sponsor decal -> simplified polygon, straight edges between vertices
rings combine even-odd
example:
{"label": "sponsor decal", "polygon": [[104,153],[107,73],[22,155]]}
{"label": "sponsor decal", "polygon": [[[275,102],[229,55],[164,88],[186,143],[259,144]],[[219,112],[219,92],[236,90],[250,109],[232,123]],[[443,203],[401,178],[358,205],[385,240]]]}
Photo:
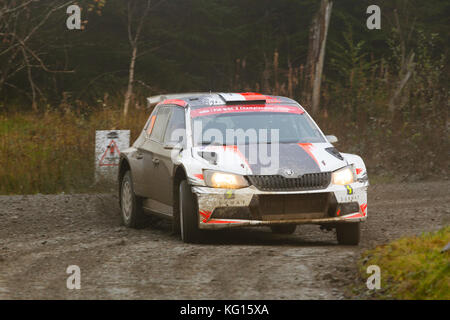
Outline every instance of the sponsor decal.
{"label": "sponsor decal", "polygon": [[227,113],[250,112],[269,112],[286,113],[303,114],[304,112],[301,108],[297,106],[281,105],[276,105],[260,104],[258,105],[241,105],[221,106],[207,107],[195,109],[191,110],[191,118],[196,118],[196,117]]}
{"label": "sponsor decal", "polygon": [[225,199],[233,199],[235,198],[235,194],[234,194],[233,190],[229,190],[225,192],[224,195]]}
{"label": "sponsor decal", "polygon": [[353,190],[351,186],[349,185],[345,185],[347,191],[347,195],[351,195],[353,194]]}

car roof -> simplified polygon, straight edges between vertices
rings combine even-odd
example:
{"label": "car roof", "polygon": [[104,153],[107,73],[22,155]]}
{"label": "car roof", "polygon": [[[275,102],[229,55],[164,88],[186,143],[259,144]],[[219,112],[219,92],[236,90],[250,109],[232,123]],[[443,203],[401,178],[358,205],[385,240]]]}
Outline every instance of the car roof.
{"label": "car roof", "polygon": [[172,104],[179,105],[184,107],[188,106],[194,108],[209,106],[245,104],[298,104],[295,100],[282,96],[266,95],[252,92],[238,93],[211,93],[184,93],[160,95],[147,98],[149,106],[153,106],[159,104]]}

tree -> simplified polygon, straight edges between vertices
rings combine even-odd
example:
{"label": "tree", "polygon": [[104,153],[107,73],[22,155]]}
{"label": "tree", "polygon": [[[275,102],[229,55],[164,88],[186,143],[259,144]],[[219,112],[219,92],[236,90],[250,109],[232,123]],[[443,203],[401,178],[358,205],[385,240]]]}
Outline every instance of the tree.
{"label": "tree", "polygon": [[[398,74],[399,80],[389,101],[389,110],[393,115],[398,106],[397,102],[398,98],[407,84],[411,77],[414,71],[415,67],[415,61],[414,63],[415,54],[412,48],[407,54],[407,47],[411,40],[415,26],[415,22],[409,24],[405,23],[406,26],[402,26],[398,13],[397,9],[393,10],[395,21],[395,27],[393,30],[398,41],[398,45],[399,49],[395,55],[399,57],[399,67]],[[408,18],[408,13],[404,15]],[[404,8],[407,8],[406,4]]]}
{"label": "tree", "polygon": [[[127,10],[128,16],[127,24],[128,28],[128,38],[131,48],[131,53],[129,69],[129,73],[127,90],[125,94],[125,97],[123,113],[126,118],[129,110],[129,106],[130,102],[133,92],[133,87],[135,70],[135,66],[137,57],[138,47],[138,43],[139,39],[145,19],[150,11],[150,7],[151,1],[149,0],[146,1],[146,6],[142,12],[137,0],[128,0],[128,6]],[[134,36],[132,30],[133,22],[138,14],[141,13]]]}
{"label": "tree", "polygon": [[[71,2],[54,1],[43,3],[36,0],[29,0],[19,4],[15,1],[5,1],[0,1],[0,39],[2,40],[0,44],[0,68],[0,92],[6,86],[25,91],[30,98],[33,110],[37,111],[37,95],[42,93],[34,78],[35,70],[42,71],[49,73],[63,73],[74,72],[69,70],[56,70],[48,66],[44,59],[48,52],[44,43],[39,41],[39,31],[48,21],[53,13],[68,6]],[[26,75],[31,91],[31,96],[24,90],[9,81],[9,79],[22,71],[26,71]]]}
{"label": "tree", "polygon": [[329,0],[322,0],[320,7],[313,20],[310,29],[309,44],[306,68],[306,73],[304,91],[303,89],[305,102],[311,105],[312,113],[316,114],[318,112],[320,100],[320,92],[325,53],[326,43],[333,2]]}

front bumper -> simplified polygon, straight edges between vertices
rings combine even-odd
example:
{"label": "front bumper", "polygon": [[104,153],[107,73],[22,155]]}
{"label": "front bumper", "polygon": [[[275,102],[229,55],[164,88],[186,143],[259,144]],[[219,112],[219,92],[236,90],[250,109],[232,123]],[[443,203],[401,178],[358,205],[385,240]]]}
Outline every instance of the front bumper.
{"label": "front bumper", "polygon": [[199,186],[193,186],[192,191],[197,196],[199,211],[199,229],[215,229],[250,226],[259,226],[279,224],[332,224],[344,222],[358,222],[367,220],[367,194],[368,182],[356,182],[347,186],[331,185],[325,189],[302,191],[287,191],[267,192],[258,190],[255,186],[234,190],[222,189]]}

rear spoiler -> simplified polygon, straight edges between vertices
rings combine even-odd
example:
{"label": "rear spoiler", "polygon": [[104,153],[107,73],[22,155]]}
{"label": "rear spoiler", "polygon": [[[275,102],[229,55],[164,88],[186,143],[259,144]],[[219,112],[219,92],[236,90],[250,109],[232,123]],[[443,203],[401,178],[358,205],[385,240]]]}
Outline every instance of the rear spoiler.
{"label": "rear spoiler", "polygon": [[249,92],[245,93],[204,93],[198,92],[196,93],[186,93],[166,94],[149,97],[147,98],[148,106],[149,108],[156,105],[161,102],[168,100],[173,100],[187,98],[194,98],[197,96],[213,95],[218,96],[223,100],[225,104],[238,104],[265,103],[268,97],[262,94]]}
{"label": "rear spoiler", "polygon": [[197,92],[199,93],[184,93],[166,94],[148,97],[147,100],[148,105],[147,106],[148,108],[152,107],[165,100],[172,99],[181,99],[189,97],[201,96],[211,94],[209,93],[201,93]]}

